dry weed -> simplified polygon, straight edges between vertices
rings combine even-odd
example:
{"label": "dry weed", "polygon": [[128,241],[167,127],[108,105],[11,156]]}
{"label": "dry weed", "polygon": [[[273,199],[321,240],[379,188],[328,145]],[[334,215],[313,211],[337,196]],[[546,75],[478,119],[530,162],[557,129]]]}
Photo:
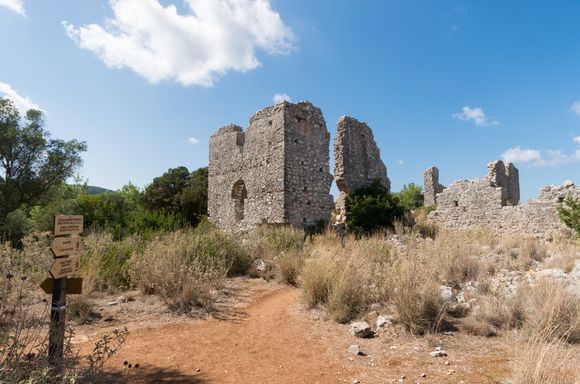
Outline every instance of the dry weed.
{"label": "dry weed", "polygon": [[573,384],[577,383],[578,366],[574,364],[573,349],[561,340],[554,339],[550,332],[545,330],[527,342],[523,348],[519,347],[515,353],[515,357],[513,373],[514,384]]}

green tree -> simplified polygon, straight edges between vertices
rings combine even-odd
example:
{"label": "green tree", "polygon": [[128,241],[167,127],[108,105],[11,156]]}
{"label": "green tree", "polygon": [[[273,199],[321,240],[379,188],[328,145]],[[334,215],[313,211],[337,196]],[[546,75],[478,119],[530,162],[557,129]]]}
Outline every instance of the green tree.
{"label": "green tree", "polygon": [[202,168],[190,173],[186,167],[179,167],[170,169],[160,177],[155,178],[151,184],[147,186],[143,194],[142,199],[143,206],[147,209],[157,213],[170,214],[181,216],[185,220],[192,225],[198,224],[202,217],[207,214],[207,184],[208,172],[207,167]]}
{"label": "green tree", "polygon": [[0,99],[0,223],[6,224],[8,214],[22,207],[30,207],[41,201],[49,192],[54,187],[59,185],[74,174],[75,170],[82,164],[81,153],[86,150],[86,143],[75,140],[66,141],[58,139],[50,139],[50,133],[43,128],[44,124],[43,112],[36,110],[28,110],[23,120],[12,101],[5,99]]}
{"label": "green tree", "polygon": [[397,194],[403,207],[405,211],[409,211],[414,210],[423,206],[424,198],[422,191],[422,187],[417,185],[413,183],[409,183],[408,185],[404,185],[400,192]]}
{"label": "green tree", "polygon": [[573,198],[571,193],[558,208],[558,213],[561,219],[565,224],[566,226],[576,232],[576,236],[580,237],[580,200]]}
{"label": "green tree", "polygon": [[404,209],[396,195],[389,193],[385,187],[376,179],[373,184],[359,189],[353,193],[349,194],[346,199],[346,207],[347,227],[358,237],[365,235],[369,235],[379,230],[393,228],[395,220],[403,217]]}

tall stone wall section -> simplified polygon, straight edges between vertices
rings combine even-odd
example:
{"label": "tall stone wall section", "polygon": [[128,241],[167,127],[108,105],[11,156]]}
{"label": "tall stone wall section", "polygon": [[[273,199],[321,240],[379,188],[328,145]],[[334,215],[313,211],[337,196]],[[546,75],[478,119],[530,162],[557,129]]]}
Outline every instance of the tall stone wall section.
{"label": "tall stone wall section", "polygon": [[519,172],[515,166],[511,163],[504,164],[501,160],[491,161],[487,166],[488,174],[488,178],[493,185],[502,188],[502,205],[510,205],[515,206],[519,204],[520,197],[519,180]]}
{"label": "tall stone wall section", "polygon": [[336,183],[340,193],[336,203],[337,214],[344,214],[345,200],[347,195],[362,187],[372,184],[375,180],[379,180],[381,184],[390,190],[390,181],[387,175],[387,170],[380,157],[380,151],[376,143],[371,129],[367,124],[348,116],[344,116],[337,122],[337,134],[334,141],[335,168],[334,173]]}
{"label": "tall stone wall section", "polygon": [[515,200],[519,201],[519,182],[516,177],[517,169],[511,164],[505,167],[506,171],[502,172],[503,163],[492,162],[488,166],[488,176],[482,179],[456,181],[437,195],[437,203],[436,210],[430,214],[430,218],[447,228],[460,229],[487,227],[495,231],[503,233],[518,233],[529,234],[549,238],[568,230],[558,217],[557,210],[558,205],[570,194],[576,198],[580,198],[580,188],[569,182],[561,186],[550,186],[542,188],[538,198],[529,201],[523,205],[512,205]]}
{"label": "tall stone wall section", "polygon": [[295,104],[284,102],[259,111],[251,117],[249,126],[245,132],[238,126],[230,125],[220,129],[209,139],[208,212],[211,221],[223,228],[246,230],[262,224],[287,224],[298,226],[322,220],[328,220],[332,206],[332,197],[329,193],[332,180],[329,170],[329,136],[321,111],[308,102]]}
{"label": "tall stone wall section", "polygon": [[439,183],[439,171],[437,167],[431,167],[426,169],[424,173],[424,206],[428,207],[431,206],[435,206],[437,203],[437,194],[442,192],[446,188]]}

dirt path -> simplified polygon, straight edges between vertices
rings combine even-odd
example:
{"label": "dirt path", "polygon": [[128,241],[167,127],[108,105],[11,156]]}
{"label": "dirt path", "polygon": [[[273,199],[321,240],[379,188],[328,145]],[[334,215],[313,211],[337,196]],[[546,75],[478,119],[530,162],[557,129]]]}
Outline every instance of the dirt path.
{"label": "dirt path", "polygon": [[[80,344],[82,353],[89,353],[95,340],[114,327],[127,325],[131,333],[122,350],[107,363],[107,369],[114,371],[119,382],[130,383],[352,383],[360,380],[361,384],[393,382],[422,383],[500,383],[510,376],[510,341],[505,338],[489,339],[458,334],[416,337],[390,330],[372,339],[358,339],[350,334],[348,325],[341,325],[303,309],[299,300],[299,290],[266,282],[259,279],[241,280],[236,294],[230,298],[230,302],[237,303],[217,319],[197,320],[161,317],[145,320],[133,317],[103,328],[102,323],[78,330],[85,334],[85,341]],[[445,359],[431,358],[428,353],[434,349],[434,343],[444,346],[449,354]],[[352,356],[345,351],[350,344],[359,344],[366,356]],[[123,361],[139,365],[138,369],[123,369]]]}
{"label": "dirt path", "polygon": [[149,327],[133,330],[118,356],[114,357],[109,366],[121,367],[124,360],[140,366],[137,370],[127,370],[121,375],[128,382],[177,383],[294,383],[302,381],[310,383],[330,383],[345,382],[344,368],[326,357],[326,348],[306,335],[308,325],[289,314],[289,307],[296,301],[299,291],[293,288],[280,287],[257,296],[247,308],[237,308],[222,319],[211,319],[206,321],[177,323],[159,327]]}

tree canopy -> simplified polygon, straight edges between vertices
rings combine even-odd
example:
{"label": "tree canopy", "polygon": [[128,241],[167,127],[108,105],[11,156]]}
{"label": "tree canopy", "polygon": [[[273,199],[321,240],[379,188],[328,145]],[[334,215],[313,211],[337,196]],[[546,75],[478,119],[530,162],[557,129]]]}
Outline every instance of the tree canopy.
{"label": "tree canopy", "polygon": [[87,150],[86,143],[75,140],[68,141],[50,138],[50,133],[44,129],[44,116],[42,112],[37,110],[30,110],[22,117],[12,101],[0,98],[0,222],[5,222],[8,215],[23,206],[31,206],[41,201],[53,187],[59,185],[72,176],[82,163],[81,153]]}

